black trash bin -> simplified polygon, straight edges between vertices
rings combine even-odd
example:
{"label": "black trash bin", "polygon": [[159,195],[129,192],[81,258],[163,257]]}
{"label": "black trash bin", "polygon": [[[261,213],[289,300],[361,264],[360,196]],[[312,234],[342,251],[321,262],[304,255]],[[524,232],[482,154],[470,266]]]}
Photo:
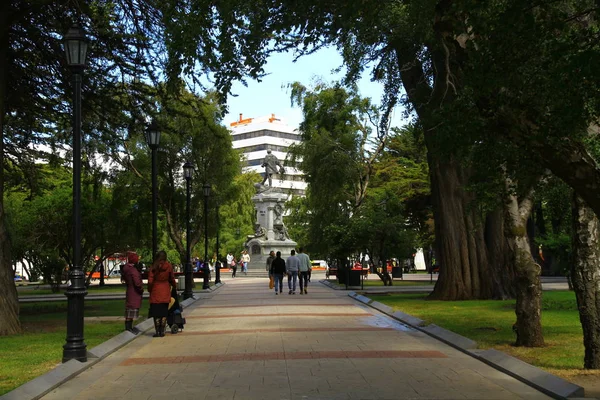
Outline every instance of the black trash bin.
{"label": "black trash bin", "polygon": [[346,284],[346,270],[342,268],[339,268],[337,271],[337,277],[339,284]]}
{"label": "black trash bin", "polygon": [[349,273],[349,280],[348,285],[351,286],[360,286],[361,284],[361,270],[350,270]]}
{"label": "black trash bin", "polygon": [[392,277],[395,278],[402,278],[402,268],[400,267],[392,267]]}

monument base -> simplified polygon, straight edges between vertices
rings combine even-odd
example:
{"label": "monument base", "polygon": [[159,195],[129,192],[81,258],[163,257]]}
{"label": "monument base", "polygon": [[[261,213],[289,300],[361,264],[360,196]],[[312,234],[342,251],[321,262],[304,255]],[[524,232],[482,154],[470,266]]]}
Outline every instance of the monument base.
{"label": "monument base", "polygon": [[249,269],[266,271],[266,261],[269,256],[270,251],[280,251],[282,258],[287,258],[296,247],[297,243],[290,239],[283,220],[284,206],[288,196],[281,188],[266,187],[260,184],[254,184],[258,192],[252,198],[256,210],[257,220],[255,226],[255,235],[248,236],[245,246],[250,256]]}
{"label": "monument base", "polygon": [[263,240],[258,238],[254,238],[247,241],[247,246],[251,260],[248,267],[253,270],[266,270],[266,261],[269,256],[270,251],[281,252],[281,256],[284,260],[291,255],[291,250],[296,250],[297,243],[291,240]]}

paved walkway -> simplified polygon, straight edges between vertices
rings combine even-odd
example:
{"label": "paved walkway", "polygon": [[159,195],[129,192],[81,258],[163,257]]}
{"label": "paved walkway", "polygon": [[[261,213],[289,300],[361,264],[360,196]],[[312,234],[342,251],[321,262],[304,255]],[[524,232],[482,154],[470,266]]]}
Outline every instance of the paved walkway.
{"label": "paved walkway", "polygon": [[311,283],[308,295],[276,295],[268,289],[266,280],[237,278],[226,280],[226,285],[214,293],[206,294],[183,312],[187,320],[184,332],[174,335],[169,333],[163,338],[152,338],[150,331],[45,396],[44,400],[85,399],[236,399],[484,399],[546,399],[550,398],[526,385],[422,333],[411,329],[368,307],[350,299],[345,291],[336,291],[315,282]]}

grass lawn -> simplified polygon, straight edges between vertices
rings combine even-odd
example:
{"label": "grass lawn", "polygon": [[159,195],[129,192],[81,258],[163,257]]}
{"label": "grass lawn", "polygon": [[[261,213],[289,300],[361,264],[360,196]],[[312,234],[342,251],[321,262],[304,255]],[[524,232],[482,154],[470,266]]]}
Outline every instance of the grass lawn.
{"label": "grass lawn", "polygon": [[569,291],[544,291],[542,301],[542,326],[546,345],[542,348],[513,347],[515,337],[511,327],[516,319],[514,311],[515,300],[499,301],[458,301],[450,302],[426,300],[426,294],[410,294],[368,295],[372,299],[409,314],[474,340],[478,343],[479,348],[495,348],[555,374],[576,382],[578,376],[591,375],[598,379],[598,372],[582,370],[584,351],[581,326],[574,293]]}
{"label": "grass lawn", "polygon": [[[125,293],[126,288],[125,284],[116,284],[113,283],[102,286],[92,284],[88,289],[88,294],[114,294]],[[62,289],[57,292],[52,292],[52,290],[44,288],[28,287],[18,287],[17,290],[19,296],[51,295],[63,295],[66,289]],[[147,291],[147,287],[148,286],[144,285],[144,290]],[[117,282],[116,280],[113,282]]]}
{"label": "grass lawn", "polygon": [[[65,343],[66,327],[67,301],[63,302],[45,302],[21,304],[20,314],[23,332],[19,335],[0,337],[0,392],[0,396],[33,379],[49,371],[61,362],[62,356],[62,347]],[[120,333],[124,330],[123,322],[86,322],[84,328],[84,335],[88,350]],[[85,303],[85,316],[122,316],[124,312],[124,300],[105,300]],[[144,303],[140,312],[145,313],[148,304]]]}
{"label": "grass lawn", "polygon": [[[431,286],[435,285],[435,280],[432,284],[427,280],[419,281],[399,280],[395,279],[393,282],[393,286]],[[369,279],[364,279],[364,287],[384,287],[383,282],[375,275]],[[339,285],[338,283],[337,279],[327,279],[327,281]],[[345,287],[345,285],[340,285],[341,286]]]}

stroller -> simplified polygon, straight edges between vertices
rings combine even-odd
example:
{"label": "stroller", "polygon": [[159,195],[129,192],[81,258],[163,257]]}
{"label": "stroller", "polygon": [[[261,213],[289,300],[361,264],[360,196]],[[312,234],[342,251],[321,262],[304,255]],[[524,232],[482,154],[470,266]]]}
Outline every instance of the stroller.
{"label": "stroller", "polygon": [[183,329],[186,322],[182,314],[182,308],[180,304],[179,305],[178,294],[176,288],[172,288],[171,295],[171,300],[169,306],[167,317],[167,324],[169,325],[172,334],[176,334]]}

